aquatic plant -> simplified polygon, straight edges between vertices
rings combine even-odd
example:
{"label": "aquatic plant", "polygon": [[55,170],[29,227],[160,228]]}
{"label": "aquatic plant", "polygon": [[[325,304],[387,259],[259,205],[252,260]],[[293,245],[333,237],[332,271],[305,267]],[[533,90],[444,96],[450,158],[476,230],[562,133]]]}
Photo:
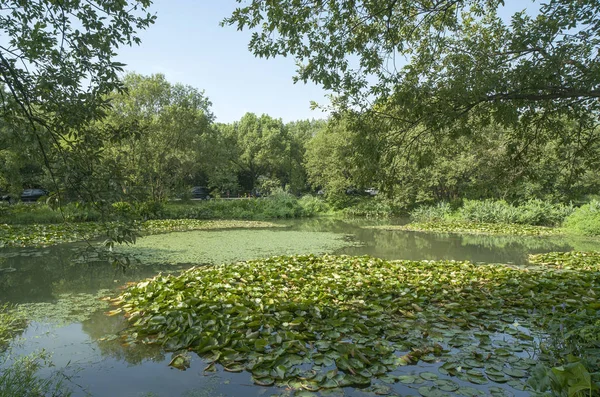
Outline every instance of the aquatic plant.
{"label": "aquatic plant", "polygon": [[547,201],[534,199],[524,202],[519,205],[513,205],[501,200],[464,200],[461,207],[455,208],[447,203],[439,203],[435,205],[423,206],[418,207],[410,212],[410,217],[412,221],[424,223],[446,221],[457,221],[471,223],[487,223],[516,224],[546,226],[557,226],[576,209],[570,204],[557,204]]}
{"label": "aquatic plant", "polygon": [[[383,391],[397,383],[416,388],[422,396],[437,396],[449,391],[467,395],[506,395],[512,387],[521,390],[530,388],[523,382],[539,360],[550,360],[553,356],[536,357],[536,335],[554,331],[544,329],[548,318],[565,321],[583,308],[594,310],[600,290],[600,263],[589,272],[586,266],[573,265],[569,268],[541,265],[521,268],[504,265],[476,265],[468,262],[446,261],[387,261],[371,257],[321,256],[308,255],[271,258],[234,264],[193,268],[178,275],[158,276],[131,286],[113,301],[117,307],[111,314],[125,313],[130,325],[125,334],[129,340],[162,345],[168,350],[190,349],[201,355],[209,363],[205,370],[248,371],[257,385],[276,385],[311,391],[349,386],[369,385]],[[486,386],[484,391],[465,386],[464,382]],[[435,363],[436,373],[421,363]],[[413,364],[410,373],[402,368]],[[552,366],[560,363],[547,361]]]}
{"label": "aquatic plant", "polygon": [[[123,226],[123,224],[118,222],[99,223],[95,222],[80,223],[39,224],[25,225],[14,225],[0,224],[0,247],[45,247],[53,245],[100,238]],[[255,228],[282,227],[268,222],[227,220],[203,221],[192,219],[180,219],[174,220],[168,219],[166,220],[150,220],[133,224],[144,234],[153,234],[177,231],[226,229],[239,228]]]}
{"label": "aquatic plant", "polygon": [[362,198],[357,200],[342,210],[342,215],[349,217],[380,218],[387,218],[391,217],[397,212],[389,201],[376,198]]}
{"label": "aquatic plant", "polygon": [[438,222],[443,221],[450,217],[452,213],[452,208],[449,203],[442,202],[435,205],[427,206],[420,206],[416,208],[410,212],[410,217],[411,221],[416,222]]}
{"label": "aquatic plant", "polygon": [[119,253],[145,264],[202,264],[211,263],[216,264],[276,255],[290,254],[319,254],[332,252],[345,247],[355,245],[344,234],[327,232],[310,232],[283,230],[259,229],[249,232],[245,230],[231,230],[223,231],[215,230],[205,231],[199,230],[182,233],[172,233],[165,235],[153,235],[140,238],[134,246],[120,246],[115,248],[115,252]]}
{"label": "aquatic plant", "polygon": [[38,372],[42,369],[50,367],[53,365],[50,360],[50,355],[44,350],[26,355],[13,358],[8,355],[0,356],[0,367],[3,369],[0,372],[0,397],[34,397],[45,396],[66,397],[72,394],[65,382],[67,379],[62,371],[55,371],[50,376],[44,377],[40,376]]}
{"label": "aquatic plant", "polygon": [[23,332],[27,324],[27,322],[24,313],[15,306],[7,304],[0,304],[0,353],[6,350],[11,340],[17,335]]}
{"label": "aquatic plant", "polygon": [[536,226],[515,224],[487,223],[482,223],[455,221],[443,221],[441,222],[412,222],[406,225],[388,225],[372,226],[368,227],[385,230],[396,230],[419,231],[441,233],[474,234],[491,235],[536,236],[557,236],[565,233],[560,229],[540,226]]}

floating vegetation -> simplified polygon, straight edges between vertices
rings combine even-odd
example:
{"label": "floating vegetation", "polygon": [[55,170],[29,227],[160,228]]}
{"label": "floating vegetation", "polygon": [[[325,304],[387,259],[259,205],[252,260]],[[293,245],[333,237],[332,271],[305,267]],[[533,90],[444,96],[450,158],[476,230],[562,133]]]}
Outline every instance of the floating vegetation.
{"label": "floating vegetation", "polygon": [[108,303],[100,299],[110,293],[110,290],[104,289],[94,294],[85,293],[69,294],[60,294],[54,302],[44,302],[26,303],[19,306],[26,314],[28,320],[40,322],[49,322],[61,325],[65,325],[73,323],[82,322],[88,319],[95,311],[108,309]]}
{"label": "floating vegetation", "polygon": [[226,263],[276,255],[307,254],[317,254],[328,253],[355,244],[343,234],[327,232],[311,232],[280,230],[234,230],[216,231],[194,231],[182,233],[171,233],[164,235],[154,235],[140,238],[134,246],[120,246],[115,248],[116,252],[138,260],[145,264],[177,264]]}
{"label": "floating vegetation", "polygon": [[61,243],[66,243],[79,241],[96,238],[101,234],[103,230],[99,223],[72,223],[50,224],[14,225],[0,224],[0,248],[5,247],[45,247]]}
{"label": "floating vegetation", "polygon": [[207,221],[192,219],[168,219],[164,220],[149,220],[144,222],[141,227],[143,234],[154,234],[178,231],[205,230],[231,229],[266,228],[276,228],[286,227],[285,225],[277,224],[271,222],[259,221],[224,220],[217,220]]}
{"label": "floating vegetation", "polygon": [[[530,388],[525,382],[540,360],[556,366],[555,356],[539,352],[538,346],[555,328],[546,329],[549,319],[565,323],[569,333],[569,320],[583,310],[591,314],[577,319],[592,327],[599,317],[600,264],[573,264],[568,267],[536,266],[521,268],[504,265],[477,265],[469,262],[447,261],[387,261],[371,257],[321,256],[304,255],[271,258],[233,264],[192,268],[178,275],[162,275],[132,285],[114,300],[116,308],[110,314],[124,314],[131,326],[124,332],[128,340],[161,345],[169,351],[191,350],[201,355],[208,364],[204,371],[250,372],[256,385],[287,387],[302,393],[332,391],[347,386],[369,387],[375,394],[388,394],[397,387],[409,387],[422,396],[441,396],[451,393],[468,396],[492,395],[507,396]],[[595,351],[581,350],[581,354],[596,355]],[[587,367],[592,373],[600,368]]]}
{"label": "floating vegetation", "polygon": [[[106,235],[107,228],[119,225],[115,222],[103,224],[98,222],[80,223],[39,224],[25,225],[14,225],[0,224],[0,247],[45,247],[63,243],[67,243],[93,239]],[[155,234],[176,231],[248,228],[282,227],[271,222],[225,220],[219,221],[202,221],[190,219],[181,219],[179,220],[151,220],[139,224],[141,232],[145,234]]]}
{"label": "floating vegetation", "polygon": [[533,255],[529,255],[529,262],[533,264],[545,266],[550,266],[572,270],[576,270],[597,271],[600,263],[600,252],[596,251],[585,252],[575,251],[571,251],[567,252],[553,252]]}
{"label": "floating vegetation", "polygon": [[561,229],[548,227],[517,224],[485,223],[475,223],[452,221],[447,222],[413,222],[406,225],[394,225],[370,226],[369,228],[388,230],[423,231],[425,232],[446,233],[469,234],[496,235],[529,236],[556,236],[564,234]]}

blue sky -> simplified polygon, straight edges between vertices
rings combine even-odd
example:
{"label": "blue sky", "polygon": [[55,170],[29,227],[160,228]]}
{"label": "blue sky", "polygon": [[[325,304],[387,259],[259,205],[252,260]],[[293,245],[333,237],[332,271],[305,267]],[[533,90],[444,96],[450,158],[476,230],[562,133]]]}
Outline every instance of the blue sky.
{"label": "blue sky", "polygon": [[310,110],[310,100],[326,104],[325,91],[313,84],[292,83],[292,78],[296,68],[292,58],[257,59],[246,49],[251,33],[238,31],[233,27],[220,27],[219,22],[236,8],[237,3],[233,0],[155,0],[151,9],[157,16],[157,22],[141,34],[142,42],[140,46],[120,48],[118,60],[127,64],[126,70],[144,74],[163,73],[170,82],[187,84],[199,89],[203,89],[213,104],[212,108],[219,122],[229,122],[240,119],[245,112],[266,113],[277,118],[281,118],[286,122],[301,119],[326,117],[322,112]]}
{"label": "blue sky", "polygon": [[[237,120],[246,112],[265,113],[277,118],[282,118],[285,122],[302,119],[327,117],[318,110],[310,111],[310,101],[313,100],[320,104],[328,104],[325,91],[313,84],[293,83],[292,78],[296,68],[292,58],[258,59],[246,49],[251,36],[249,31],[238,32],[234,27],[220,27],[218,23],[239,5],[235,0],[155,0],[150,12],[157,14],[157,22],[141,34],[142,42],[140,46],[124,47],[119,50],[119,61],[127,64],[127,70],[143,74],[163,73],[172,84],[178,82],[204,90],[213,104],[212,108],[219,122],[229,122]],[[532,5],[530,1],[508,0],[503,15],[510,15],[515,11]]]}

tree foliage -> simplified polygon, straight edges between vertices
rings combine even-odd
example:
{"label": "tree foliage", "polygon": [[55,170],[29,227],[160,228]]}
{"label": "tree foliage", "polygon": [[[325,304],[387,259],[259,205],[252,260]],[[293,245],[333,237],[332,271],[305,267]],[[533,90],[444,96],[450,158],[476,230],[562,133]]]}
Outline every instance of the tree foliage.
{"label": "tree foliage", "polygon": [[210,149],[208,139],[214,117],[210,109],[211,104],[203,92],[189,86],[168,83],[164,75],[143,76],[135,74],[128,74],[123,81],[126,93],[115,93],[110,97],[112,106],[104,123],[127,127],[129,133],[112,143],[105,143],[104,147],[106,151],[105,160],[111,162],[112,175],[121,190],[158,201],[166,199],[184,185],[186,181],[191,185],[202,166],[210,162]]}
{"label": "tree foliage", "polygon": [[503,0],[444,0],[324,1],[318,0],[301,2],[290,0],[276,2],[254,0],[238,9],[222,23],[254,31],[249,46],[252,53],[262,57],[293,55],[299,64],[295,81],[315,81],[339,95],[336,104],[343,108],[350,105],[360,105],[391,119],[405,131],[420,125],[438,133],[450,124],[457,124],[465,130],[475,117],[487,124],[492,121],[515,128],[515,140],[533,138],[538,126],[549,127],[557,115],[580,119],[582,128],[593,129],[598,121],[600,61],[597,50],[600,43],[600,4],[594,0],[551,0],[544,4],[530,3],[538,12],[517,12],[508,20],[502,17]]}
{"label": "tree foliage", "polygon": [[[119,74],[125,65],[115,61],[116,49],[123,45],[139,44],[138,31],[145,29],[154,22],[155,17],[147,12],[151,0],[88,0],[84,2],[69,0],[60,1],[44,0],[36,1],[0,0],[0,29],[3,39],[0,43],[0,116],[4,131],[10,131],[25,144],[7,147],[13,154],[24,148],[32,152],[31,141],[36,145],[35,157],[40,157],[47,177],[46,187],[59,192],[66,186],[82,198],[89,199],[93,192],[101,192],[106,185],[99,187],[93,184],[97,178],[89,178],[95,171],[99,155],[99,138],[114,135],[110,130],[102,136],[92,124],[104,116],[109,106],[109,93],[124,91]],[[9,162],[14,172],[16,165],[16,157],[3,153],[4,163]],[[10,183],[15,191],[19,191],[17,179],[13,178]],[[31,181],[22,180],[23,185],[33,185]]]}
{"label": "tree foliage", "polygon": [[[217,126],[220,136],[221,152],[227,159],[230,165],[224,165],[230,173],[237,173],[240,187],[244,190],[249,191],[262,188],[262,193],[267,193],[274,188],[286,186],[294,192],[298,193],[307,189],[305,170],[303,165],[307,142],[311,139],[314,134],[324,123],[320,121],[303,120],[285,124],[281,119],[277,119],[265,114],[258,116],[252,113],[246,113],[240,120],[231,124],[221,124]],[[223,174],[219,174],[221,179],[226,179]]]}
{"label": "tree foliage", "polygon": [[[522,202],[533,199],[542,199],[554,202],[584,201],[586,195],[595,194],[600,186],[600,179],[596,171],[600,165],[600,128],[578,135],[579,124],[575,121],[563,120],[555,125],[570,133],[557,138],[553,130],[538,130],[539,139],[535,141],[514,142],[514,129],[496,123],[482,126],[475,120],[470,123],[471,134],[467,136],[459,134],[447,127],[442,134],[426,134],[426,128],[421,126],[405,132],[388,118],[380,118],[372,114],[348,113],[343,117],[330,119],[326,129],[319,132],[307,145],[306,166],[309,180],[314,187],[324,189],[328,198],[341,205],[347,199],[346,190],[353,187],[360,190],[370,187],[377,187],[382,195],[402,209],[416,205],[467,199],[503,199],[512,202]],[[590,142],[585,143],[586,151],[580,148],[583,139]]]}
{"label": "tree foliage", "polygon": [[72,133],[78,132],[71,127],[79,126],[95,118],[98,110],[108,106],[106,95],[115,90],[122,90],[122,85],[118,75],[124,65],[114,60],[116,48],[122,45],[139,44],[138,30],[147,28],[156,18],[146,12],[151,0],[127,0],[54,1],[48,0],[36,1],[2,0],[0,4],[0,30],[6,39],[0,47],[0,80],[13,101],[3,100],[2,117],[19,117],[52,129],[52,133],[59,134],[58,128],[67,129]]}

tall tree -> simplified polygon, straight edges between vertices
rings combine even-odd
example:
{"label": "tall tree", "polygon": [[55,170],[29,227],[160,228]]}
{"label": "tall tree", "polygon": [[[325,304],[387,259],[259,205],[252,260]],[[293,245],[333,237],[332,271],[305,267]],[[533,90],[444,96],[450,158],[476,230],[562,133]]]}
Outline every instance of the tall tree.
{"label": "tall tree", "polygon": [[240,184],[247,190],[252,190],[256,188],[257,181],[260,176],[273,179],[281,177],[281,172],[290,157],[289,137],[281,119],[275,119],[265,114],[258,116],[252,113],[246,113],[239,121],[233,124],[232,128],[226,129],[231,135],[228,140],[234,143],[235,152],[231,153],[230,159],[235,165],[240,176]]}
{"label": "tall tree", "polygon": [[143,196],[150,197],[155,200],[162,200],[184,185],[193,183],[199,173],[212,162],[211,150],[208,146],[212,131],[211,124],[215,118],[210,109],[211,104],[203,92],[189,86],[168,83],[164,75],[159,74],[146,77],[135,74],[128,74],[124,79],[124,84],[127,89],[127,94],[114,94],[111,98],[112,107],[106,121],[115,125],[137,126],[138,132],[120,140],[114,145],[106,145],[109,154],[108,159],[116,159],[116,168],[121,170],[121,185],[124,190],[137,191]]}
{"label": "tall tree", "polygon": [[285,174],[283,182],[288,185],[290,190],[296,194],[307,190],[308,186],[307,176],[305,167],[307,144],[315,136],[327,125],[325,120],[303,120],[295,121],[285,124],[287,129],[290,142],[289,145],[290,149],[288,162],[285,168]]}

